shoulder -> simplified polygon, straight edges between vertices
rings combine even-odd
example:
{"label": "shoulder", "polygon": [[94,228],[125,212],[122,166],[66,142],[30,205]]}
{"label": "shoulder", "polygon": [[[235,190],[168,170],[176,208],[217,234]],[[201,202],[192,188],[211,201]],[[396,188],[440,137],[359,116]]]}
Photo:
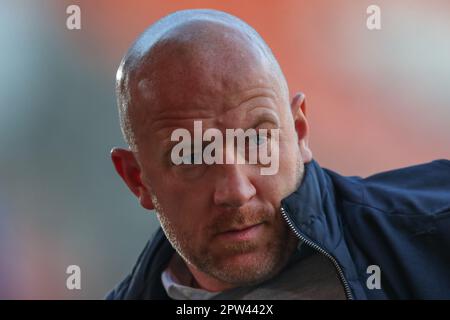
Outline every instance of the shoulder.
{"label": "shoulder", "polygon": [[331,171],[327,170],[333,182],[342,201],[373,208],[387,213],[412,214],[438,214],[450,211],[450,161],[442,159],[423,164],[382,172],[365,178],[355,177],[343,177]]}
{"label": "shoulder", "polygon": [[140,295],[145,289],[145,279],[152,266],[153,258],[155,254],[159,249],[165,238],[161,228],[158,228],[146,245],[139,256],[130,274],[129,274],[112,290],[106,295],[105,300],[112,300],[137,299],[141,296]]}
{"label": "shoulder", "polygon": [[129,274],[125,279],[121,281],[118,285],[107,294],[105,298],[107,300],[121,300],[125,299],[126,292],[128,291],[130,281],[133,275]]}

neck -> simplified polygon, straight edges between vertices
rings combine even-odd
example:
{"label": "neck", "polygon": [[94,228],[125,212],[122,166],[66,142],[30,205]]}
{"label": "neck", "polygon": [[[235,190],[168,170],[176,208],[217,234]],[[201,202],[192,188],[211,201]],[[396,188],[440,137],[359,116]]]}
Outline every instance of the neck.
{"label": "neck", "polygon": [[220,280],[213,277],[202,272],[193,266],[187,263],[187,267],[191,273],[193,277],[192,286],[198,288],[212,292],[219,292],[231,289],[237,287],[237,286]]}

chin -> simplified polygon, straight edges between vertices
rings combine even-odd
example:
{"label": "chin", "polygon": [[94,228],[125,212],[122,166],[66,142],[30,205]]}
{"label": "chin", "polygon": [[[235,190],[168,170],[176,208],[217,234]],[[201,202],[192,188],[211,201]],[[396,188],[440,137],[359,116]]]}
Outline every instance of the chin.
{"label": "chin", "polygon": [[232,284],[241,286],[246,285],[253,285],[264,281],[276,275],[282,267],[282,262],[277,259],[273,256],[268,256],[267,251],[263,252],[259,251],[257,252],[252,252],[236,254],[222,258],[220,263],[216,267],[214,271],[214,276],[221,280],[225,281]]}

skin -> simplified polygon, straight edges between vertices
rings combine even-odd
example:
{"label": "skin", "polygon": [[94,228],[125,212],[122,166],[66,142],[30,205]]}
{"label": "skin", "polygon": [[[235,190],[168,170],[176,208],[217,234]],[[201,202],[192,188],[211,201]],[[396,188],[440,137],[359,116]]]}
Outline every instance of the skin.
{"label": "skin", "polygon": [[[312,155],[307,143],[309,130],[305,114],[305,96],[298,92],[290,102],[284,77],[265,49],[250,39],[247,30],[232,22],[215,21],[211,19],[198,19],[170,27],[151,47],[141,50],[140,54],[126,57],[118,74],[118,94],[125,98],[127,108],[120,110],[128,125],[124,132],[128,141],[133,140],[133,147],[129,149],[113,148],[111,155],[116,170],[144,208],[151,210],[155,209],[165,234],[194,277],[197,287],[212,291],[219,291],[259,283],[274,276],[284,267],[298,242],[280,214],[280,201],[295,190],[303,177],[304,163],[311,161]],[[276,175],[266,176],[260,174],[260,164],[173,165],[170,160],[171,132],[177,128],[186,128],[193,134],[193,120],[202,120],[203,129],[216,128],[224,134],[227,128],[279,129],[279,171]],[[251,238],[239,239],[231,237],[227,231],[240,229],[254,225]]]}

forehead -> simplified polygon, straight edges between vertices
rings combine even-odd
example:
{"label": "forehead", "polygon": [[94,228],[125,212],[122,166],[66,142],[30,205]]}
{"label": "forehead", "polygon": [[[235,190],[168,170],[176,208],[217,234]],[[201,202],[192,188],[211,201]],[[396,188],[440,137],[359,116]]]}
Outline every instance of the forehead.
{"label": "forehead", "polygon": [[168,34],[153,48],[152,53],[141,65],[134,79],[134,97],[140,111],[140,117],[150,124],[164,118],[213,118],[224,114],[228,111],[243,106],[243,102],[251,100],[259,101],[272,99],[272,103],[265,102],[266,106],[273,105],[275,110],[281,102],[281,88],[279,76],[261,48],[251,43],[250,38],[246,35],[221,25],[212,25],[207,28],[203,25],[194,24],[185,27],[181,30],[175,30]]}

